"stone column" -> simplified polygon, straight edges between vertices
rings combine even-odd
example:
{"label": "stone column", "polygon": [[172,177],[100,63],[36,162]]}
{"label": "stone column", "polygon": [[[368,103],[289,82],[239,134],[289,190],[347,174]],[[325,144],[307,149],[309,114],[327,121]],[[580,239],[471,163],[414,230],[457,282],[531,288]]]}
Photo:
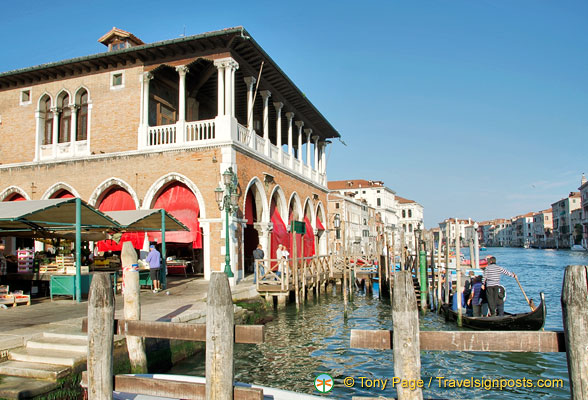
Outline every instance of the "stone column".
{"label": "stone column", "polygon": [[44,118],[42,118],[42,114],[40,110],[36,110],[35,114],[36,122],[36,127],[35,150],[35,156],[34,160],[37,161],[40,159],[40,152],[41,154],[40,148],[43,143],[44,123]]}
{"label": "stone column", "polygon": [[244,82],[246,83],[248,96],[247,99],[247,126],[249,131],[253,131],[253,110],[254,106],[253,101],[254,90],[254,86],[256,82],[256,77],[245,77]]}
{"label": "stone column", "polygon": [[313,135],[312,138],[314,142],[314,148],[313,146],[314,154],[314,170],[317,170],[315,171],[320,172],[319,165],[319,147],[318,142],[319,136],[317,135]]}
{"label": "stone column", "polygon": [[228,58],[221,60],[225,67],[224,82],[225,97],[224,102],[224,107],[225,111],[224,115],[228,115],[234,118],[234,92],[235,94],[234,86],[235,82],[234,81],[235,72],[239,65],[236,61],[231,58]]}
{"label": "stone column", "polygon": [[70,105],[71,112],[70,135],[70,152],[73,156],[76,152],[76,146],[75,146],[77,138],[77,114],[79,107],[78,105],[72,104],[74,105]]}
{"label": "stone column", "polygon": [[298,169],[300,173],[302,171],[303,164],[302,159],[302,129],[304,125],[304,121],[296,121],[295,123],[298,128],[298,139],[297,152],[297,156],[299,163]]}
{"label": "stone column", "polygon": [[217,68],[218,72],[218,76],[217,99],[217,116],[225,116],[225,91],[224,87],[225,85],[225,64],[219,60],[215,60],[214,64]]}
{"label": "stone column", "polygon": [[321,148],[321,173],[324,174],[326,173],[326,149],[328,144],[327,142],[323,142]]}
{"label": "stone column", "polygon": [[52,124],[52,154],[54,158],[57,156],[58,130],[59,130],[59,116],[61,112],[61,109],[57,107],[54,107],[50,109],[53,114]]}
{"label": "stone column", "polygon": [[289,167],[292,168],[293,166],[293,161],[294,157],[293,152],[293,126],[292,122],[295,114],[292,112],[288,112],[285,114],[287,119],[288,125],[288,153],[290,157],[289,163]]}
{"label": "stone column", "polygon": [[[141,126],[140,138],[139,143],[143,146],[147,146],[151,144],[148,136],[149,120],[149,104],[150,92],[149,88],[151,79],[153,79],[153,75],[148,72],[141,74],[142,84],[142,92],[143,96],[141,104],[142,105]],[[88,129],[90,125],[88,122]]]}
{"label": "stone column", "polygon": [[310,170],[312,165],[311,156],[311,137],[313,130],[309,128],[304,130],[305,134],[307,135],[306,162],[306,163],[309,167]]}
{"label": "stone column", "polygon": [[282,155],[282,136],[281,111],[283,107],[283,102],[274,102],[273,104],[276,110],[276,145],[278,148],[278,162],[282,163],[283,160]]}
{"label": "stone column", "polygon": [[269,156],[269,97],[271,96],[271,92],[268,90],[260,91],[263,101],[263,137],[265,142],[264,145],[264,154]]}
{"label": "stone column", "polygon": [[186,116],[186,91],[185,87],[186,75],[189,71],[188,67],[184,65],[178,66],[175,68],[179,75],[179,94],[178,118],[176,132],[176,143],[181,144],[185,142],[185,136],[186,128],[185,130]]}

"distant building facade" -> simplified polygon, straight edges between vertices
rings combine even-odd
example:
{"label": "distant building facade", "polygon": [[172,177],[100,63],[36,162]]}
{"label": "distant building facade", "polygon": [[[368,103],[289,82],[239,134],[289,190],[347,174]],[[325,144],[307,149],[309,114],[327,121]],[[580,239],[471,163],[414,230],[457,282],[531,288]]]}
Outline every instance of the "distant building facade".
{"label": "distant building facade", "polygon": [[570,248],[573,244],[573,233],[574,229],[571,218],[573,211],[581,207],[580,192],[571,192],[568,196],[552,204],[553,216],[553,230],[556,248]]}

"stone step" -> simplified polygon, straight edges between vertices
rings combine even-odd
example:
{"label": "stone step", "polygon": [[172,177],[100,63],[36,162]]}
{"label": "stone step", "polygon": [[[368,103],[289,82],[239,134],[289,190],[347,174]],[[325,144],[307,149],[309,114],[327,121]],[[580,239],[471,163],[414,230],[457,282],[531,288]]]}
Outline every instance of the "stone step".
{"label": "stone step", "polygon": [[65,352],[70,352],[87,353],[88,345],[87,338],[83,337],[77,338],[67,338],[41,335],[43,336],[36,337],[27,341],[26,348],[31,349],[36,349],[59,350]]}
{"label": "stone step", "polygon": [[71,367],[59,365],[46,364],[25,362],[21,361],[7,361],[0,364],[0,375],[15,376],[26,378],[40,379],[54,381],[67,375],[72,371]]}
{"label": "stone step", "polygon": [[47,393],[54,389],[58,386],[58,383],[44,380],[37,380],[28,378],[8,376],[3,376],[0,382],[0,398],[5,399],[26,399]]}
{"label": "stone step", "polygon": [[66,333],[62,332],[43,332],[43,337],[60,338],[67,340],[73,339],[74,340],[85,340],[87,343],[87,334],[83,333],[80,331],[79,333],[75,332]]}
{"label": "stone step", "polygon": [[86,353],[74,352],[70,352],[68,353],[61,350],[54,350],[31,348],[23,348],[10,351],[9,356],[9,360],[37,363],[52,364],[72,367],[81,363],[85,363],[87,355]]}

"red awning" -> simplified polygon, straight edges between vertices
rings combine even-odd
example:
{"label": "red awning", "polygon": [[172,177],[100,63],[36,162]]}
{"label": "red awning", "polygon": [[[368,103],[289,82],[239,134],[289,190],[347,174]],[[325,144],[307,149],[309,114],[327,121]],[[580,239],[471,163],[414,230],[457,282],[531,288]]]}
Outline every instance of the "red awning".
{"label": "red awning", "polygon": [[[152,208],[158,209],[162,208],[189,228],[190,232],[166,232],[166,242],[173,243],[192,243],[193,248],[202,248],[202,237],[199,224],[199,204],[193,192],[185,185],[179,182],[175,182],[167,187],[159,196]],[[154,241],[161,242],[161,232],[148,232],[149,241]]]}
{"label": "red awning", "polygon": [[[130,194],[124,189],[120,187],[116,187],[108,192],[103,198],[98,208],[101,212],[112,211],[136,210],[135,203]],[[98,250],[103,252],[106,251],[122,251],[122,244],[126,241],[132,242],[134,248],[139,249],[143,248],[144,236],[145,236],[144,232],[127,232],[122,235],[121,239],[118,243],[113,240],[106,240],[97,242]]]}
{"label": "red awning", "polygon": [[[271,236],[271,245],[270,258],[275,259],[278,257],[276,255],[277,251],[278,245],[283,244],[290,252],[290,240],[287,228],[281,217],[281,216],[276,207],[275,204],[272,204],[270,213],[271,215],[271,221],[273,225],[273,228]],[[272,264],[272,270],[275,266],[275,263]]]}
{"label": "red awning", "polygon": [[324,231],[325,229],[317,215],[316,221],[316,225],[317,231]]}

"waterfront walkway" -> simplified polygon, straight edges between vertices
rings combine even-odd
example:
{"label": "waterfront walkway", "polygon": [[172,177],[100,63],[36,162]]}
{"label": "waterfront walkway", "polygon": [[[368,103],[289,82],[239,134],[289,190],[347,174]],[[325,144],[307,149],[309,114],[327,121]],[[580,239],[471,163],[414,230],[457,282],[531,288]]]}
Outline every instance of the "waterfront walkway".
{"label": "waterfront walkway", "polygon": [[[8,358],[22,362],[34,363],[34,360],[26,360],[32,353],[44,351],[46,355],[52,355],[52,349],[58,350],[60,345],[72,344],[77,338],[85,336],[82,332],[82,320],[87,317],[88,301],[77,303],[70,299],[58,298],[52,301],[48,299],[33,300],[30,306],[21,305],[0,310],[0,398],[19,398],[16,394],[21,386],[31,385],[30,379],[11,376],[15,361],[7,361]],[[168,277],[168,290],[156,293],[146,289],[141,290],[141,319],[147,321],[159,321],[204,323],[206,318],[206,300],[209,282],[201,278],[186,278]],[[232,288],[233,301],[254,298],[258,296],[251,276]],[[123,297],[118,293],[115,297],[116,314],[115,318],[123,319]],[[59,378],[54,371],[50,371],[53,378]],[[72,359],[72,366],[80,361]],[[34,342],[36,349],[29,349]],[[67,364],[67,361],[61,360],[61,365]],[[237,312],[244,311],[235,306]],[[40,370],[33,373],[41,374]],[[66,373],[63,368],[60,373]],[[40,348],[43,344],[48,347]]]}

